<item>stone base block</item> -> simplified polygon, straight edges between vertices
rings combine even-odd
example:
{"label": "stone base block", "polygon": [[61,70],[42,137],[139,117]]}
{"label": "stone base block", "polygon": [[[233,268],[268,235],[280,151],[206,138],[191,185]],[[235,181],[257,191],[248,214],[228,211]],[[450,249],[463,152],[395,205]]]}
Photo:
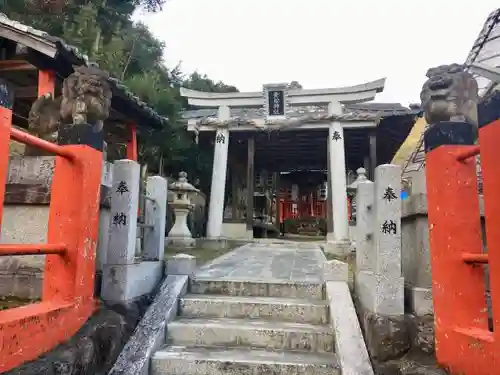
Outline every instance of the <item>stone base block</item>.
{"label": "stone base block", "polygon": [[363,314],[362,321],[364,328],[366,344],[372,360],[379,362],[384,362],[393,359],[397,359],[406,353],[410,348],[411,343],[409,331],[403,314],[398,316],[386,316],[379,314],[366,311]]}
{"label": "stone base block", "polygon": [[165,275],[187,275],[189,276],[193,275],[197,267],[196,261],[196,257],[186,254],[179,254],[166,260],[166,264]]}
{"label": "stone base block", "polygon": [[410,311],[417,316],[424,316],[433,314],[433,307],[432,290],[431,288],[413,287],[408,287],[408,285],[405,289],[406,300],[410,302],[409,303]]}
{"label": "stone base block", "polygon": [[330,281],[343,282],[348,282],[348,264],[344,262],[337,260],[332,260],[324,262],[323,267],[323,280],[326,282]]}
{"label": "stone base block", "polygon": [[180,237],[168,236],[167,239],[168,246],[170,246],[182,248],[190,248],[195,247],[196,243],[196,240],[192,238],[184,237]]}
{"label": "stone base block", "polygon": [[228,347],[237,343],[244,343],[247,347],[271,350],[297,350],[309,352],[322,352],[332,353],[334,348],[334,341],[333,332],[329,326],[318,325],[298,324],[276,321],[258,321],[226,318],[218,319],[214,318],[209,320],[196,318],[179,318],[169,324],[167,331],[167,341],[174,346],[184,345],[188,346],[221,347]]}
{"label": "stone base block", "polygon": [[323,283],[311,282],[297,282],[280,280],[256,281],[225,280],[216,278],[204,278],[196,277],[191,282],[191,293],[196,294],[206,294],[232,296],[274,297],[307,299],[312,300],[323,300],[324,290]]}
{"label": "stone base block", "polygon": [[[19,270],[12,272],[12,271],[0,269],[0,297],[13,297],[23,299],[36,299],[41,298],[43,281],[43,270]],[[2,266],[1,261],[0,266]]]}
{"label": "stone base block", "polygon": [[103,151],[104,147],[104,133],[102,130],[98,130],[95,126],[88,124],[61,124],[58,131],[58,136],[57,143],[60,145],[87,145],[99,151]]}
{"label": "stone base block", "polygon": [[105,265],[103,269],[103,273],[101,295],[102,299],[110,303],[132,300],[143,295],[151,293],[155,287],[159,284],[163,276],[163,270],[164,264],[160,261],[153,261],[149,262],[144,262],[126,265]]}
{"label": "stone base block", "polygon": [[329,320],[328,315],[328,307],[323,301],[319,301],[279,298],[271,298],[228,296],[216,295],[212,296],[192,294],[183,298],[180,302],[180,313],[183,317],[190,318],[203,318],[207,319],[218,318],[243,319],[255,319],[290,322],[295,323],[324,324],[328,324]]}
{"label": "stone base block", "polygon": [[404,281],[403,277],[393,277],[385,275],[381,275],[375,274],[369,271],[359,271],[356,276],[356,291],[360,302],[363,309],[373,313],[376,313],[388,316],[398,316],[404,314]]}
{"label": "stone base block", "polygon": [[352,250],[352,245],[350,241],[328,241],[328,237],[327,239],[327,243],[323,244],[322,246],[325,253],[327,253],[339,256],[344,256],[350,254]]}
{"label": "stone base block", "polygon": [[320,354],[305,353],[299,352],[271,351],[253,348],[252,350],[237,348],[214,348],[210,350],[200,347],[176,347],[168,346],[158,351],[153,355],[151,363],[151,374],[158,375],[183,375],[188,373],[193,375],[222,374],[240,375],[247,374],[274,374],[321,375],[338,375],[342,373],[334,353]]}

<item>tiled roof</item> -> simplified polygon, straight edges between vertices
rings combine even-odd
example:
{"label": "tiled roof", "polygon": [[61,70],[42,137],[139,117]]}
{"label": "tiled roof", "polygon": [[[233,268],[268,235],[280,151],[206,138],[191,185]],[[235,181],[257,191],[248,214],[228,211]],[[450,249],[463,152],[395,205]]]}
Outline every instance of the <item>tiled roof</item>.
{"label": "tiled roof", "polygon": [[[71,64],[78,65],[91,65],[98,66],[97,63],[89,61],[88,57],[84,54],[76,47],[68,44],[61,38],[50,35],[44,31],[39,30],[10,19],[4,14],[0,12],[0,27],[9,28],[19,31],[40,41],[56,48],[58,52],[63,52],[63,55],[71,57]],[[130,101],[144,116],[149,118],[157,124],[160,125],[166,124],[169,120],[165,117],[160,115],[146,103],[133,93],[118,79],[110,77],[109,80],[114,95],[116,94]]]}
{"label": "tiled roof", "polygon": [[[405,107],[398,103],[362,103],[360,104],[351,104],[343,106],[343,113],[335,118],[339,120],[348,121],[364,121],[379,120],[386,117],[406,115],[418,115],[422,111],[418,108],[412,109]],[[287,118],[299,118],[308,116],[321,118],[327,114],[328,110],[326,105],[311,105],[309,106],[298,106],[290,107],[287,113]],[[265,112],[264,108],[231,108],[231,118],[244,120],[259,119],[265,118]],[[185,120],[195,119],[199,120],[208,119],[212,119],[217,117],[217,109],[195,109],[182,112],[182,118]]]}

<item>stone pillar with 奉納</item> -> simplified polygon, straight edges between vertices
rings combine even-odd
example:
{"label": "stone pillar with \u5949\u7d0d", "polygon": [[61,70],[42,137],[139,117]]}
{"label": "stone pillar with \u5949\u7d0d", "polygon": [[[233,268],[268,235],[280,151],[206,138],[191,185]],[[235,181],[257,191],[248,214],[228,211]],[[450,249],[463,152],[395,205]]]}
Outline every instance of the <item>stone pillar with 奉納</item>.
{"label": "stone pillar with \u5949\u7d0d", "polygon": [[[222,230],[225,190],[229,141],[229,128],[221,126],[216,129],[215,138],[214,154],[212,176],[212,180],[209,207],[208,221],[207,226],[207,235],[208,239],[220,239],[222,234]],[[230,108],[227,106],[220,106],[218,112],[220,122],[229,120],[230,116]]]}
{"label": "stone pillar with \u5949\u7d0d", "polygon": [[[386,164],[378,166],[375,170],[374,201],[373,214],[368,210],[359,213],[360,217],[366,214],[366,218],[359,218],[362,229],[369,233],[370,220],[373,228],[373,254],[367,254],[363,250],[369,251],[369,242],[365,248],[361,247],[361,254],[364,258],[359,260],[358,279],[360,287],[359,296],[364,308],[372,312],[384,315],[402,315],[404,311],[404,281],[401,275],[401,201],[400,197],[401,187],[401,166]],[[369,205],[370,195],[368,191],[370,184],[366,182],[360,184],[362,193],[367,190],[365,197],[360,196],[362,205]],[[366,204],[362,201],[366,197]],[[366,225],[366,229],[362,228]]]}
{"label": "stone pillar with \u5949\u7d0d", "polygon": [[[332,206],[328,210],[332,215],[327,233],[328,252],[336,253],[340,255],[350,252],[349,230],[347,200],[346,172],[345,157],[345,146],[343,129],[341,123],[337,121],[333,121],[329,127],[328,140],[328,180],[329,184],[328,189],[328,204]],[[340,114],[342,110],[340,103],[330,102],[328,108],[330,115]],[[331,226],[333,220],[333,232],[331,232]]]}
{"label": "stone pillar with \u5949\u7d0d", "polygon": [[137,228],[140,172],[140,165],[134,161],[125,159],[114,162],[112,187],[111,196],[111,221],[109,231],[109,249],[107,259],[107,263],[116,265],[121,264],[130,264],[134,263],[135,259]]}
{"label": "stone pillar with \u5949\u7d0d", "polygon": [[145,204],[145,215],[147,227],[145,227],[143,260],[164,260],[165,240],[166,212],[167,206],[167,180],[160,176],[150,176],[147,180],[146,190],[147,194]]}
{"label": "stone pillar with \u5949\u7d0d", "polygon": [[125,159],[114,162],[111,192],[111,211],[110,215],[108,249],[106,263],[103,268],[101,295],[102,299],[110,303],[130,302],[151,292],[160,280],[163,274],[163,261],[141,261],[136,258],[136,243],[138,219],[138,211],[140,166],[137,162]]}
{"label": "stone pillar with \u5949\u7d0d", "polygon": [[[358,236],[363,236],[360,241],[356,256],[357,260],[356,290],[360,303],[362,316],[361,320],[364,327],[367,346],[373,358],[383,358],[391,352],[390,356],[394,358],[408,350],[409,346],[408,334],[406,329],[404,315],[404,280],[402,276],[401,263],[401,166],[386,164],[375,168],[375,183],[363,182],[358,185],[358,210],[357,214]],[[369,203],[373,200],[373,206]]]}
{"label": "stone pillar with \u5949\u7d0d", "polygon": [[373,237],[374,231],[373,224],[375,188],[373,182],[367,179],[365,168],[358,168],[358,178],[355,182],[356,194],[356,225],[355,232],[356,254],[356,272],[372,271],[371,267],[373,263],[374,249],[374,241]]}

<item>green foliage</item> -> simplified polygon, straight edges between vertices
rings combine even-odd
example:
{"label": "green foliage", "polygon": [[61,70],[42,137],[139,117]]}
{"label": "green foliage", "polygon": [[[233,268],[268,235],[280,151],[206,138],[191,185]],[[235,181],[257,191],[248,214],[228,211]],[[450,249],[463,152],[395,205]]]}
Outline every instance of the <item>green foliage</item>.
{"label": "green foliage", "polygon": [[197,90],[213,92],[237,92],[236,87],[213,81],[208,77],[197,72],[185,77],[179,65],[168,70],[163,61],[165,44],[153,36],[145,24],[132,22],[132,13],[139,8],[151,12],[160,11],[166,0],[64,0],[53,6],[42,0],[0,0],[0,10],[10,18],[60,37],[70,44],[76,46],[92,60],[97,61],[100,67],[110,72],[111,75],[123,81],[126,86],[161,115],[169,118],[169,125],[163,129],[152,131],[142,131],[138,136],[140,161],[147,164],[150,170],[158,171],[162,165],[162,173],[176,175],[181,170],[187,171],[192,181],[199,179],[206,187],[210,180],[212,158],[211,151],[202,149],[194,143],[193,135],[187,133],[184,126],[179,121],[179,112],[188,105],[179,94],[179,87],[183,86]]}

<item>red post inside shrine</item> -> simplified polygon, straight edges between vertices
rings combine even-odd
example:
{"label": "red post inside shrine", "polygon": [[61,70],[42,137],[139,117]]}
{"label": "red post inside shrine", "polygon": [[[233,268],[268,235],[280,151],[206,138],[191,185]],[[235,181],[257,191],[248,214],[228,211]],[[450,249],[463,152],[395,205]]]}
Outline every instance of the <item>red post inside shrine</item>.
{"label": "red post inside shrine", "polygon": [[137,127],[135,123],[128,123],[127,126],[128,133],[129,135],[127,141],[126,154],[127,152],[127,159],[137,161],[138,159],[137,138]]}
{"label": "red post inside shrine", "polygon": [[38,97],[50,92],[53,98],[55,96],[56,76],[54,72],[52,71],[38,70]]}

